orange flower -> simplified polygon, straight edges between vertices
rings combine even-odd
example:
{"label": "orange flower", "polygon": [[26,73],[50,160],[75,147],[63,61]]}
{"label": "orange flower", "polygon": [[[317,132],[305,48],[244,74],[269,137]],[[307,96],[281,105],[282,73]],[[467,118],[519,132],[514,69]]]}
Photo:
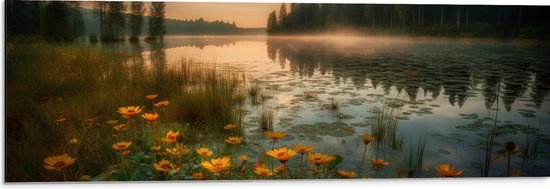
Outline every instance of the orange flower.
{"label": "orange flower", "polygon": [[299,153],[306,154],[310,153],[311,152],[317,147],[314,145],[309,146],[304,144],[298,144],[292,147],[292,148]]}
{"label": "orange flower", "polygon": [[112,145],[112,149],[120,152],[124,154],[128,154],[129,152],[129,147],[131,146],[132,142],[125,142],[124,141],[115,143]]}
{"label": "orange flower", "polygon": [[201,148],[200,148],[196,150],[197,154],[198,154],[203,157],[207,157],[211,155],[212,155],[213,152],[209,148],[203,147]]}
{"label": "orange flower", "polygon": [[270,138],[274,140],[280,139],[285,137],[287,134],[284,132],[276,132],[269,131],[265,132],[265,135]]}
{"label": "orange flower", "polygon": [[297,152],[291,149],[287,149],[286,147],[283,147],[279,149],[270,150],[266,152],[266,154],[272,157],[277,159],[282,163],[286,163],[290,158],[294,156]]}
{"label": "orange flower", "polygon": [[450,164],[446,163],[447,164],[438,164],[436,167],[437,171],[442,175],[440,176],[449,177],[457,177],[463,174],[463,171],[459,170],[456,169],[456,166],[453,166],[452,170]]}
{"label": "orange flower", "polygon": [[226,141],[227,143],[235,145],[241,143],[243,139],[242,137],[227,137],[229,138],[225,139],[225,143]]}
{"label": "orange flower", "polygon": [[261,161],[256,162],[254,166],[255,168],[258,167],[267,167],[267,163],[263,161],[259,160]]}
{"label": "orange flower", "polygon": [[71,165],[75,162],[75,158],[73,158],[67,154],[61,154],[63,155],[54,156],[50,156],[44,159],[44,168],[48,170],[54,170],[59,171]]}
{"label": "orange flower", "polygon": [[173,132],[171,129],[168,133],[167,131],[166,137],[161,139],[162,140],[169,143],[175,143],[177,140],[177,136],[180,134],[178,130],[178,132]]}
{"label": "orange flower", "polygon": [[129,118],[140,113],[142,110],[143,109],[139,106],[129,106],[125,107],[120,107],[118,111],[121,114],[126,118]]}
{"label": "orange flower", "polygon": [[247,155],[243,155],[239,157],[240,160],[244,162],[248,161],[250,159]]}
{"label": "orange flower", "polygon": [[168,105],[169,103],[169,101],[165,101],[167,100],[163,101],[160,101],[154,104],[155,107],[164,107]]}
{"label": "orange flower", "polygon": [[260,176],[264,177],[268,177],[273,175],[273,172],[268,169],[269,168],[263,167],[255,167],[254,170],[255,173]]}
{"label": "orange flower", "polygon": [[312,153],[308,154],[308,158],[310,161],[312,163],[318,166],[321,164],[327,164],[336,159],[335,157],[327,154],[322,153],[318,152],[320,153]]}
{"label": "orange flower", "polygon": [[156,153],[160,152],[161,146],[153,146],[152,148],[151,146],[151,151],[155,153]]}
{"label": "orange flower", "polygon": [[69,142],[70,145],[77,145],[79,141],[78,139],[74,138],[72,138]]}
{"label": "orange flower", "polygon": [[148,94],[150,95],[146,95],[145,97],[150,100],[153,100],[157,98],[158,96],[158,94]]}
{"label": "orange flower", "polygon": [[142,116],[146,121],[153,122],[157,120],[159,115],[156,113],[146,113],[142,114]]}
{"label": "orange flower", "polygon": [[126,124],[119,124],[115,126],[113,126],[113,129],[119,132],[122,132],[126,130],[127,129]]}
{"label": "orange flower", "polygon": [[369,134],[364,134],[366,135],[362,135],[361,137],[363,140],[363,141],[365,144],[366,145],[373,141],[375,138],[375,137]]}
{"label": "orange flower", "polygon": [[162,172],[168,172],[172,170],[176,169],[176,166],[169,161],[164,159],[157,163],[156,163],[153,165],[156,170]]}
{"label": "orange flower", "polygon": [[285,167],[283,164],[280,165],[274,168],[274,172],[277,173],[282,173],[284,171]]}
{"label": "orange flower", "polygon": [[338,170],[337,173],[343,178],[353,178],[357,176],[356,172],[352,171]]}
{"label": "orange flower", "polygon": [[181,152],[181,150],[177,148],[167,148],[166,151],[167,152],[172,155],[176,156],[180,154]]}
{"label": "orange flower", "polygon": [[194,180],[200,180],[204,179],[204,175],[200,172],[196,172],[195,174],[194,172],[192,176]]}
{"label": "orange flower", "polygon": [[225,125],[224,128],[224,129],[229,130],[237,128],[238,127],[234,124],[227,124],[229,125]]}
{"label": "orange flower", "polygon": [[109,120],[105,122],[110,125],[114,125],[119,122],[118,121],[118,120]]}
{"label": "orange flower", "polygon": [[201,166],[203,166],[203,167],[211,172],[219,172],[230,167],[231,167],[231,159],[228,157],[222,157],[224,158],[211,159],[211,161],[205,161],[201,162]]}
{"label": "orange flower", "polygon": [[381,168],[386,166],[390,164],[382,159],[374,159],[372,160],[371,161],[372,165],[377,168]]}

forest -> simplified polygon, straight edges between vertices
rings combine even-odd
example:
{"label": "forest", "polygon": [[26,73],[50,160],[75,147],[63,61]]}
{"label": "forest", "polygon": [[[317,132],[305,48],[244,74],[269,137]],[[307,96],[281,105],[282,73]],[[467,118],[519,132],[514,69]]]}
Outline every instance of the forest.
{"label": "forest", "polygon": [[356,32],[370,34],[402,34],[428,36],[475,37],[520,38],[550,39],[550,24],[546,20],[550,15],[550,6],[508,6],[486,5],[419,5],[371,4],[322,4],[292,3],[288,7],[284,2],[278,12],[274,10],[269,14],[267,22],[267,33],[271,35],[281,35],[315,33],[321,33],[345,28]]}

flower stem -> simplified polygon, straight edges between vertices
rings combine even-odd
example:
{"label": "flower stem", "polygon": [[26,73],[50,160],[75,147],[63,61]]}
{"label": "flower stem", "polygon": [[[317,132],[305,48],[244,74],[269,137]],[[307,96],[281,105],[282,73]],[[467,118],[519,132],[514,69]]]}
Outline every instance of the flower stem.
{"label": "flower stem", "polygon": [[64,181],[67,181],[65,170],[62,170],[62,174],[63,174]]}
{"label": "flower stem", "polygon": [[365,144],[364,149],[362,160],[359,168],[358,173],[361,174],[365,158],[366,157],[367,145],[366,146]]}
{"label": "flower stem", "polygon": [[511,157],[511,153],[509,150],[508,154],[507,167],[507,177],[511,176],[510,175],[510,163]]}

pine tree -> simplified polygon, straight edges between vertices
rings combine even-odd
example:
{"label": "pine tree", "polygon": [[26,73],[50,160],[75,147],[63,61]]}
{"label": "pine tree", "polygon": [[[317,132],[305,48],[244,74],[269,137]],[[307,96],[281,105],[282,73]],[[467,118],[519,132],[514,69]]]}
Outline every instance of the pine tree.
{"label": "pine tree", "polygon": [[163,2],[152,2],[150,8],[149,28],[149,32],[150,36],[149,35],[148,40],[155,41],[157,40],[162,41],[165,33],[165,25],[164,21],[165,9],[165,3]]}
{"label": "pine tree", "polygon": [[142,31],[143,19],[143,14],[145,10],[144,7],[144,3],[142,2],[132,2],[131,5],[131,14],[129,24],[130,36],[129,40],[132,41],[138,41]]}

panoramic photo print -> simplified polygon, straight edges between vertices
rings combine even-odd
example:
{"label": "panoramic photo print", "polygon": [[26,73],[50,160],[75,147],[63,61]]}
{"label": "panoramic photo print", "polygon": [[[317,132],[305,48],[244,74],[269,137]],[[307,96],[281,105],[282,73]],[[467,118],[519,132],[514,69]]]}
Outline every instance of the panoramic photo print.
{"label": "panoramic photo print", "polygon": [[116,181],[159,181],[315,179],[344,179],[486,177],[548,177],[550,173],[550,6],[534,5],[402,4],[353,4],[278,2],[273,3],[124,1],[50,1],[6,0],[5,5],[5,182]]}

